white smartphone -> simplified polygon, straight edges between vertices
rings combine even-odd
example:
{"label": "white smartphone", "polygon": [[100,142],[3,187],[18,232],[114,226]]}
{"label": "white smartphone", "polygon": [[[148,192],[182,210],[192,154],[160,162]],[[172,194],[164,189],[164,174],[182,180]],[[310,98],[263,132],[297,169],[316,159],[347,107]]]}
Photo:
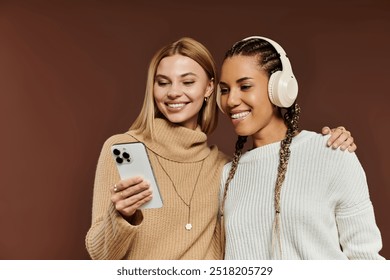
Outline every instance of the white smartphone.
{"label": "white smartphone", "polygon": [[163,206],[163,202],[157,182],[155,178],[154,174],[145,145],[141,142],[135,142],[131,143],[123,143],[115,144],[111,147],[112,155],[118,169],[121,179],[125,179],[136,176],[141,176],[145,179],[149,181],[151,185],[153,198],[148,202],[141,206],[139,209],[156,208],[160,208]]}

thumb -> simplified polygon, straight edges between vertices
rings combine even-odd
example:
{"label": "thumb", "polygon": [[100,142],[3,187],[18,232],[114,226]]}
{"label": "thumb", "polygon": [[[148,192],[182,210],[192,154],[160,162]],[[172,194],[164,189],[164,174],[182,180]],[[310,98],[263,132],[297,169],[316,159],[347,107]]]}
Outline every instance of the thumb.
{"label": "thumb", "polygon": [[325,135],[329,134],[331,131],[329,127],[327,126],[326,126],[322,128],[322,134]]}

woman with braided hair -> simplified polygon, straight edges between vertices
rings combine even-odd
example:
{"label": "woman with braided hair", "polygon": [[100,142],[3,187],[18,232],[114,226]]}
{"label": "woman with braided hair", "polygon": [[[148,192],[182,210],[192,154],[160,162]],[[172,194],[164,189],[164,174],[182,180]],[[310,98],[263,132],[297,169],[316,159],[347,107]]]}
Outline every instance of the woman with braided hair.
{"label": "woman with braided hair", "polygon": [[[298,129],[300,108],[296,102],[298,87],[288,59],[280,45],[270,39],[254,36],[239,41],[228,50],[223,61],[217,101],[221,109],[231,120],[238,137],[233,161],[225,165],[222,178],[221,203],[221,217],[224,225],[226,241],[225,259],[384,259],[379,253],[382,246],[381,235],[375,221],[374,211],[370,199],[364,171],[355,153],[346,153],[339,150],[326,148],[327,138],[314,132]],[[245,153],[241,152],[249,135],[252,139],[253,148]]]}

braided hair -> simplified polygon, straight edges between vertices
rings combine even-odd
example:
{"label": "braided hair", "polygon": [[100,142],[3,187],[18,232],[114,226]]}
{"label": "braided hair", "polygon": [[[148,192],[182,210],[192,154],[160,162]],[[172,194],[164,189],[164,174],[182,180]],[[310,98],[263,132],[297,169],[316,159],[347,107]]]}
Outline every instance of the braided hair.
{"label": "braided hair", "polygon": [[[276,241],[279,245],[279,254],[282,258],[281,249],[280,222],[280,215],[281,209],[280,204],[281,190],[285,177],[290,156],[290,147],[293,137],[298,131],[298,126],[300,111],[299,104],[295,103],[285,110],[287,111],[282,115],[282,108],[278,108],[280,113],[283,117],[285,123],[287,127],[287,131],[285,137],[281,142],[279,153],[279,162],[274,194],[274,201],[275,217],[273,226],[272,243],[273,253],[275,253]],[[280,55],[272,45],[268,41],[258,38],[252,38],[247,40],[243,40],[236,43],[226,52],[224,59],[239,55],[248,56],[254,56],[258,59],[258,63],[261,69],[265,71],[269,78],[274,72],[282,70],[282,64],[280,59]],[[233,178],[238,167],[243,148],[247,140],[247,136],[238,136],[236,143],[233,159],[228,177],[225,183],[223,197],[221,205],[221,214],[223,217],[225,201],[227,196],[229,185]]]}

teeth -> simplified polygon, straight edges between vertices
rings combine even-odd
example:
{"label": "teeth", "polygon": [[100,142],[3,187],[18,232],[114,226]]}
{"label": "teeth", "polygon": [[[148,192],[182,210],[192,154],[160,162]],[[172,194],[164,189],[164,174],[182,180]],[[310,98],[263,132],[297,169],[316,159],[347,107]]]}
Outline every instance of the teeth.
{"label": "teeth", "polygon": [[244,111],[246,112],[235,113],[237,114],[232,114],[231,117],[233,119],[237,119],[246,117],[250,112],[248,111]]}
{"label": "teeth", "polygon": [[186,103],[177,103],[175,104],[168,104],[167,103],[168,107],[173,108],[180,108],[186,105],[184,104]]}

